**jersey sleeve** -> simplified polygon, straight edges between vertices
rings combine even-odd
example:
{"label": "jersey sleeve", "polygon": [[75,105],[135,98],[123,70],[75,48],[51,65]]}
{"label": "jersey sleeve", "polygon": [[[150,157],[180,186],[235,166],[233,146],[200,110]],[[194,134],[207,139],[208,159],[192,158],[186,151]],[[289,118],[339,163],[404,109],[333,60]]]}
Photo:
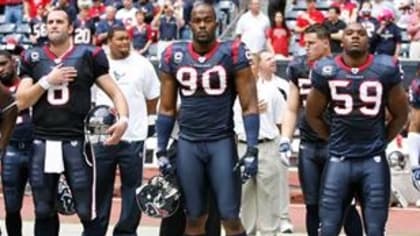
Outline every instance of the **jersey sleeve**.
{"label": "jersey sleeve", "polygon": [[309,75],[309,79],[311,80],[312,87],[318,90],[324,94],[329,95],[328,77],[327,77],[323,74],[328,73],[330,73],[328,71],[332,72],[332,66],[328,65],[320,66],[322,65],[317,65],[310,71]]}
{"label": "jersey sleeve", "polygon": [[30,58],[31,51],[25,51],[21,54],[20,65],[19,69],[20,71],[20,76],[21,78],[30,77],[31,79],[32,75],[32,69],[33,67]]}
{"label": "jersey sleeve", "polygon": [[173,54],[173,45],[169,45],[163,52],[161,56],[160,62],[159,65],[159,70],[166,73],[170,73],[172,72],[171,61]]}
{"label": "jersey sleeve", "polygon": [[249,50],[245,45],[244,43],[238,40],[235,40],[232,44],[232,55],[234,71],[238,71],[242,69],[250,66],[251,55]]}
{"label": "jersey sleeve", "polygon": [[398,84],[402,81],[403,77],[403,71],[401,65],[398,60],[396,60],[392,59],[394,60],[393,64],[390,68],[389,72],[385,78],[384,78],[388,88],[390,88]]}
{"label": "jersey sleeve", "polygon": [[94,75],[95,79],[109,72],[109,63],[107,58],[104,52],[101,48],[98,47],[94,49],[92,53],[93,59],[93,67]]}

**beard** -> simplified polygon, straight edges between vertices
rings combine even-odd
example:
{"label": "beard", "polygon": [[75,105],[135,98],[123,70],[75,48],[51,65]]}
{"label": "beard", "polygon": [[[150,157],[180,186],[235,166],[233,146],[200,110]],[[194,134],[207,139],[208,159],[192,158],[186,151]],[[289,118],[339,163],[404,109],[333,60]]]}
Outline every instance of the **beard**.
{"label": "beard", "polygon": [[8,73],[8,74],[1,76],[0,75],[0,80],[2,84],[8,86],[12,86],[13,84],[14,73]]}

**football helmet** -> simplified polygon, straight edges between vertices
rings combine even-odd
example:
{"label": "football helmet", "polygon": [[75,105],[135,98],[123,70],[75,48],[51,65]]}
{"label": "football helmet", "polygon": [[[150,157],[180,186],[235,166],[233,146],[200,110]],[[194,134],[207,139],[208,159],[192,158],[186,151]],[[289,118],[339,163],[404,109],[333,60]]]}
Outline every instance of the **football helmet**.
{"label": "football helmet", "polygon": [[170,216],[175,213],[179,206],[180,202],[180,192],[178,188],[174,182],[165,178],[162,176],[154,176],[145,184],[136,189],[136,199],[138,206],[142,212],[151,217],[158,218],[165,218]]}
{"label": "football helmet", "polygon": [[89,138],[90,136],[90,141],[96,137],[96,142],[103,141],[108,134],[107,133],[108,128],[112,126],[117,120],[117,116],[109,106],[105,105],[99,105],[92,108],[88,113],[86,117],[85,124],[85,131]]}
{"label": "football helmet", "polygon": [[392,168],[399,167],[401,170],[405,168],[406,164],[406,158],[402,152],[397,150],[391,152],[387,155],[387,159],[390,167]]}
{"label": "football helmet", "polygon": [[57,198],[56,204],[57,208],[57,210],[60,214],[67,215],[72,215],[76,213],[75,206],[71,191],[69,186],[64,178],[60,178],[58,185]]}

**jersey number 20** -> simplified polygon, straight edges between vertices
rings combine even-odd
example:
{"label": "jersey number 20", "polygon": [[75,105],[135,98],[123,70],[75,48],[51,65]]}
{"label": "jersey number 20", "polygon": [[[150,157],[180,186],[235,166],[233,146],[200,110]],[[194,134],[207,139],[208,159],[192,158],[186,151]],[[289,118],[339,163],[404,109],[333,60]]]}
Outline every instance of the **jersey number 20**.
{"label": "jersey number 20", "polygon": [[[195,68],[191,67],[182,67],[178,69],[176,76],[177,79],[183,88],[181,89],[183,96],[189,96],[193,95],[196,91],[200,83],[201,86],[207,95],[221,95],[226,90],[227,84],[226,71],[223,66],[218,65],[204,71],[201,76],[201,81],[199,81],[199,77],[198,72]],[[217,85],[215,85],[211,78],[217,78]],[[210,76],[214,73],[214,77]],[[211,85],[211,81],[213,82]]]}
{"label": "jersey number 20", "polygon": [[[367,105],[359,107],[359,110],[362,114],[370,116],[374,116],[378,114],[380,110],[382,102],[383,87],[381,83],[377,81],[365,81],[360,84],[359,89],[359,97],[360,101]],[[332,100],[340,102],[341,106],[334,106],[334,110],[337,114],[341,115],[345,115],[349,114],[353,111],[354,107],[354,103],[353,98],[350,94],[342,93],[338,93],[338,88],[346,88],[351,85],[351,82],[346,80],[334,80],[329,82],[329,88],[330,86]]]}

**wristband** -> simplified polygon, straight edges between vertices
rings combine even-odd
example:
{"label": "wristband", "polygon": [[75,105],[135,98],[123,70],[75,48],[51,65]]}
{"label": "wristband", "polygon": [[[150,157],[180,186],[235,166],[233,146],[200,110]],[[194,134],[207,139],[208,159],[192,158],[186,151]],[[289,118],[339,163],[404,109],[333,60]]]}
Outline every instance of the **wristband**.
{"label": "wristband", "polygon": [[48,76],[43,76],[38,82],[38,83],[44,90],[48,90],[51,86],[51,85],[48,81]]}
{"label": "wristband", "polygon": [[252,147],[256,147],[258,143],[259,128],[260,124],[259,114],[248,114],[243,116],[243,119],[245,130],[247,142],[247,145]]}
{"label": "wristband", "polygon": [[126,116],[120,116],[118,120],[119,121],[123,122],[124,123],[128,124],[129,118]]}

